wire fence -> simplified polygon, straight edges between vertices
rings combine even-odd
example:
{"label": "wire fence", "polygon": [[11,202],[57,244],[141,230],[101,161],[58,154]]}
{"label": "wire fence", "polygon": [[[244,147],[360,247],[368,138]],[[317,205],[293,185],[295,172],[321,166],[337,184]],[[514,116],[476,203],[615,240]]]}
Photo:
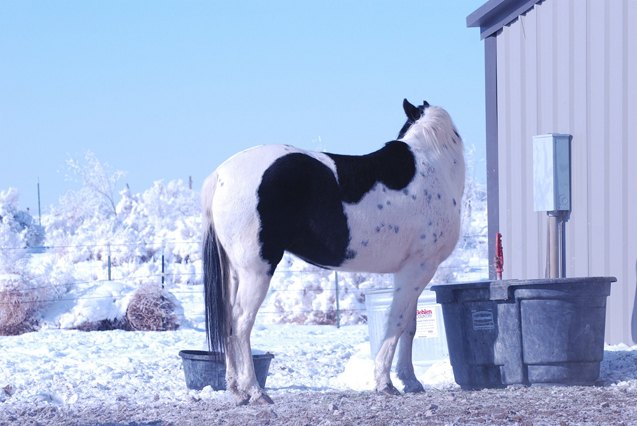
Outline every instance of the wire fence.
{"label": "wire fence", "polygon": [[[203,310],[203,297],[200,241],[175,241],[147,242],[142,241],[134,243],[73,244],[26,248],[12,247],[0,247],[0,257],[8,254],[15,258],[20,258],[11,274],[0,274],[0,310],[10,304],[29,304],[74,303],[110,299],[114,302],[121,302],[131,292],[101,294],[95,290],[114,282],[125,283],[131,287],[151,283],[163,286],[179,300]],[[342,319],[349,323],[365,319],[364,292],[369,289],[392,286],[392,276],[329,271],[285,257],[274,274],[266,300],[259,312],[259,316],[270,316],[272,321],[340,324]],[[484,235],[465,236],[461,240],[461,252],[466,255],[441,265],[435,279],[443,280],[456,276],[488,277],[487,259],[478,255],[485,251],[486,239]]]}

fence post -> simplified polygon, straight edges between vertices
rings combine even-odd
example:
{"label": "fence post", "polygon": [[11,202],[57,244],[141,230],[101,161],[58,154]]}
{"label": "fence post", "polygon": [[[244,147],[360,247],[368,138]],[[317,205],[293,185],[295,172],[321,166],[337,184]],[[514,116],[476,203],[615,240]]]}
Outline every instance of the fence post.
{"label": "fence post", "polygon": [[338,273],[336,270],[334,273],[335,281],[335,285],[336,317],[336,327],[340,329],[340,309],[339,294],[339,290]]}
{"label": "fence post", "polygon": [[162,289],[164,289],[165,279],[165,257],[164,250],[162,247],[161,264],[161,283]]}
{"label": "fence post", "polygon": [[111,246],[109,242],[107,245],[107,265],[108,281],[111,281]]}

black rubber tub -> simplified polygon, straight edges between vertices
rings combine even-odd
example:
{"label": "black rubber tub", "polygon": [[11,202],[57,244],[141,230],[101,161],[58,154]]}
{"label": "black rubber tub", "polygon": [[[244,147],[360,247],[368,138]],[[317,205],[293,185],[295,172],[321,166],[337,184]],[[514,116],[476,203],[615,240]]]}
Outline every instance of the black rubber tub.
{"label": "black rubber tub", "polygon": [[[214,352],[194,350],[183,350],[178,353],[182,359],[186,383],[188,389],[200,390],[209,385],[215,390],[225,390],[226,386],[225,375],[226,371],[224,354],[219,352]],[[265,386],[270,363],[274,356],[273,354],[253,351],[253,362],[258,383],[263,389]]]}
{"label": "black rubber tub", "polygon": [[598,378],[604,350],[606,303],[614,277],[586,277],[578,278],[486,281],[432,286],[442,307],[449,352],[455,380],[461,387],[469,389],[499,387],[515,384],[593,384]]}

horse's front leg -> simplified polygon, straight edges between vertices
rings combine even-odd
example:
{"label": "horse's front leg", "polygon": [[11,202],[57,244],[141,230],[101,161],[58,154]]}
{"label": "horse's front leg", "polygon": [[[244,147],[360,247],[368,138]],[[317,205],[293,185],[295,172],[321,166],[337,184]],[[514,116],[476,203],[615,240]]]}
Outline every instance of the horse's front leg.
{"label": "horse's front leg", "polygon": [[395,274],[394,281],[394,292],[385,329],[385,336],[375,360],[375,371],[376,391],[394,395],[400,394],[398,390],[393,386],[390,377],[391,366],[396,347],[401,336],[407,331],[412,333],[404,337],[399,356],[398,367],[399,378],[406,384],[406,391],[414,391],[418,386],[414,382],[419,384],[413,371],[411,356],[411,350],[416,323],[416,308],[418,298],[435,273],[435,269],[428,268],[426,263],[420,260],[407,264],[402,270]]}
{"label": "horse's front leg", "polygon": [[416,378],[413,365],[412,353],[413,341],[416,330],[416,320],[417,314],[415,308],[412,315],[406,312],[406,316],[411,315],[406,328],[399,341],[398,352],[398,359],[396,369],[397,375],[404,385],[404,392],[411,393],[423,392],[424,389],[421,383]]}
{"label": "horse's front leg", "polygon": [[406,312],[416,308],[416,302],[403,297],[404,289],[396,287],[385,329],[385,336],[375,359],[375,373],[376,391],[392,395],[399,395],[400,393],[394,386],[391,381],[390,374],[392,362],[398,342],[405,330],[406,326]]}

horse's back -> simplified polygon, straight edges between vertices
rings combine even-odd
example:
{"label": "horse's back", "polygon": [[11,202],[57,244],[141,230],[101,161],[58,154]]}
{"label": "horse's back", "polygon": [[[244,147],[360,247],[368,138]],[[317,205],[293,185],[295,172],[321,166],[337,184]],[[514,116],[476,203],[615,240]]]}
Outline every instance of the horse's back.
{"label": "horse's back", "polygon": [[230,158],[216,169],[217,180],[214,198],[212,204],[215,226],[223,245],[241,244],[243,249],[237,251],[238,255],[249,251],[260,255],[273,272],[284,251],[289,251],[310,262],[327,267],[334,267],[343,263],[348,255],[347,250],[349,235],[337,180],[329,160],[325,154],[304,151],[290,146],[280,145],[269,145],[256,147],[242,152]]}
{"label": "horse's back", "polygon": [[246,150],[230,158],[216,170],[216,186],[211,208],[218,237],[231,255],[249,262],[258,258],[273,272],[286,250],[314,264],[335,269],[372,272],[397,272],[411,257],[430,258],[434,264],[448,256],[458,239],[460,195],[449,192],[443,176],[416,151],[400,141],[395,141],[376,152],[363,156],[348,156],[311,152],[284,145],[267,145]]}

